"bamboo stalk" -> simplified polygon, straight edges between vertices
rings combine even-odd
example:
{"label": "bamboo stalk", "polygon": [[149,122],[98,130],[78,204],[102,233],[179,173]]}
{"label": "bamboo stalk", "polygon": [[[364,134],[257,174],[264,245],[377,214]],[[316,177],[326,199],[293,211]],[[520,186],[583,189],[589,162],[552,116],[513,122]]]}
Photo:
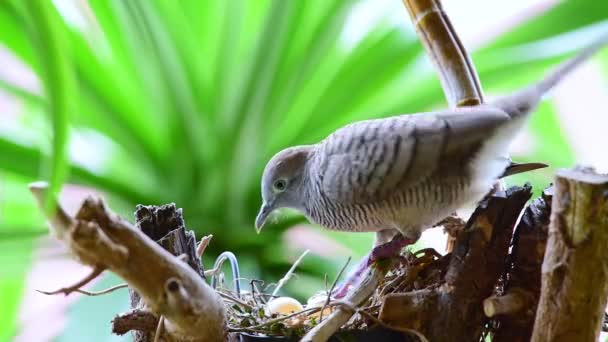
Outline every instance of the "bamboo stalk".
{"label": "bamboo stalk", "polygon": [[402,0],[408,11],[412,22],[439,76],[445,94],[450,107],[473,106],[483,103],[483,94],[477,73],[466,50],[462,44],[441,4],[441,0]]}

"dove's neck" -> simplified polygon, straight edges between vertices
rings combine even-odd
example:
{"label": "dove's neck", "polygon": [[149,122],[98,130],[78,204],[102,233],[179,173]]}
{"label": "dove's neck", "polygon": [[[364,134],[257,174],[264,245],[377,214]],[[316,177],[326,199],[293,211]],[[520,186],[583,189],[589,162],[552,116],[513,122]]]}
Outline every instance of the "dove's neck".
{"label": "dove's neck", "polygon": [[320,171],[317,166],[319,165],[318,155],[316,152],[316,148],[313,148],[309,156],[302,179],[303,180],[302,197],[301,195],[303,208],[301,210],[310,221],[318,224],[322,224],[322,217],[320,217],[323,207],[328,205],[322,188],[322,181]]}

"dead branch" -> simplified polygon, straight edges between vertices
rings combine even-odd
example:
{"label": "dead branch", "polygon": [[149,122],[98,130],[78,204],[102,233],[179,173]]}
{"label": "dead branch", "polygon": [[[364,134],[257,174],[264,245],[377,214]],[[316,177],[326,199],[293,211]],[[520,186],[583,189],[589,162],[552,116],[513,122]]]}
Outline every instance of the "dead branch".
{"label": "dead branch", "polygon": [[439,75],[442,86],[450,107],[480,105],[483,101],[483,94],[477,73],[466,50],[463,46],[439,0],[402,0],[410,15],[411,20],[417,31],[418,35],[434,65],[436,70]]}
{"label": "dead branch", "polygon": [[[49,221],[56,234],[68,247],[71,252],[81,263],[112,271],[124,279],[141,297],[151,312],[165,318],[164,330],[167,337],[176,341],[224,341],[226,337],[226,324],[225,309],[221,298],[204,282],[199,273],[182,261],[172,255],[127,222],[108,210],[100,199],[88,198],[84,202],[75,218],[67,216],[55,199],[54,206],[55,212],[49,213]],[[39,205],[43,207],[47,188],[47,184],[35,183],[30,188]]]}
{"label": "dead branch", "polygon": [[[458,235],[453,253],[439,260],[431,266],[438,267],[443,278],[438,282],[431,282],[429,287],[417,290],[412,288],[409,292],[388,294],[384,299],[379,318],[392,326],[412,329],[421,332],[429,341],[479,341],[485,319],[482,302],[491,294],[501,274],[515,223],[523,207],[531,195],[531,186],[514,187],[504,192],[498,192],[483,201],[470,218],[464,231]],[[425,283],[424,276],[436,274],[430,266],[418,278],[418,283]]]}
{"label": "dead branch", "polygon": [[[193,232],[186,229],[181,209],[176,208],[175,204],[171,203],[166,205],[158,206],[150,206],[138,205],[134,214],[136,222],[136,227],[179,260],[188,264],[193,270],[199,274],[203,274],[200,258],[197,256],[196,239]],[[164,330],[164,320],[162,316],[153,330],[143,331],[139,330],[133,331],[133,338],[134,342],[150,342],[158,340],[158,332]],[[135,289],[131,288],[129,290],[131,308],[135,310],[147,310],[147,306]]]}
{"label": "dead branch", "polygon": [[527,299],[518,312],[514,313],[513,306],[509,309],[496,309],[496,313],[502,311],[500,316],[495,318],[498,322],[497,326],[494,330],[492,340],[496,342],[528,342],[531,337],[538,300],[540,296],[541,280],[541,266],[543,261],[547,238],[553,190],[551,186],[544,191],[541,197],[534,200],[525,210],[515,231],[512,243],[513,247],[506,264],[507,269],[505,278],[504,291],[506,296],[514,292],[519,292]]}
{"label": "dead branch", "polygon": [[96,265],[88,275],[84,278],[72,285],[65,287],[52,291],[44,291],[38,290],[38,292],[48,295],[63,294],[67,296],[68,295],[73,292],[82,292],[81,288],[96,278],[104,272],[104,268],[98,265]]}
{"label": "dead branch", "polygon": [[556,174],[549,235],[544,261],[542,267],[542,289],[531,341],[598,341],[608,296],[608,256],[605,251],[608,244],[608,175],[597,174],[591,169],[577,167],[573,169],[561,170]]}

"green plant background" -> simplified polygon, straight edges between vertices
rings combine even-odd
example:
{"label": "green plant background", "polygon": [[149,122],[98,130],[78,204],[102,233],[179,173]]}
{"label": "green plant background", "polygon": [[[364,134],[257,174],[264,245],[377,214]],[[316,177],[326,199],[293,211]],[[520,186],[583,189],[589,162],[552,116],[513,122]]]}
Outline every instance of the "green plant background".
{"label": "green plant background", "polygon": [[[198,233],[215,235],[206,255],[210,258],[227,249],[236,252],[246,277],[275,279],[285,272],[298,252],[288,249],[282,237],[285,229],[303,219],[289,214],[256,236],[252,224],[260,203],[259,178],[266,161],[284,146],[316,142],[338,127],[352,121],[427,110],[444,106],[445,100],[435,74],[424,59],[424,53],[403,12],[404,24],[397,27],[386,21],[378,21],[356,42],[344,42],[345,23],[357,1],[333,0],[279,1],[275,0],[237,1],[90,0],[81,2],[86,7],[84,23],[70,21],[64,11],[58,11],[60,1],[0,1],[0,44],[39,78],[43,90],[33,90],[0,77],[0,92],[19,99],[23,106],[13,125],[0,130],[0,266],[0,340],[9,340],[18,330],[17,315],[36,240],[46,233],[43,220],[26,188],[29,182],[45,178],[57,193],[64,183],[77,184],[101,191],[115,210],[130,219],[134,205],[174,202],[183,209],[187,225]],[[608,29],[608,1],[569,0],[556,3],[551,9],[516,25],[472,54],[485,90],[493,94],[507,92],[538,78],[545,69],[573,53],[599,31]],[[543,142],[530,153],[513,158],[549,162],[551,169],[511,179],[515,184],[530,180],[538,191],[549,182],[553,169],[571,165],[575,160],[550,101],[543,104],[529,126],[530,133]],[[70,319],[60,340],[68,341],[105,326],[113,314],[125,308],[124,295],[113,295],[105,299],[84,298],[70,309]],[[334,275],[344,260],[329,260],[313,255],[302,264],[297,282],[286,289],[301,298],[323,287],[323,274]],[[324,233],[361,256],[369,247],[371,236]],[[74,157],[74,147],[98,162],[91,164]],[[549,38],[558,49],[546,51],[542,47]],[[117,279],[110,277],[95,286],[101,288]],[[99,340],[115,339],[106,332],[98,336]]]}

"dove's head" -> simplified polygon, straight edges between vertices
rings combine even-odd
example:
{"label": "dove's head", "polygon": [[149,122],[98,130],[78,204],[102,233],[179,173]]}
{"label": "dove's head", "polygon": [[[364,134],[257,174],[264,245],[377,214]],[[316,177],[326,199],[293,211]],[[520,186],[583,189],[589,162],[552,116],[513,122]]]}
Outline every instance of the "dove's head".
{"label": "dove's head", "polygon": [[255,222],[256,230],[259,232],[265,223],[269,215],[275,210],[281,208],[291,208],[303,211],[306,198],[305,181],[307,162],[312,152],[313,146],[298,146],[285,149],[277,153],[267,164],[264,170],[261,183],[261,188],[263,203]]}

